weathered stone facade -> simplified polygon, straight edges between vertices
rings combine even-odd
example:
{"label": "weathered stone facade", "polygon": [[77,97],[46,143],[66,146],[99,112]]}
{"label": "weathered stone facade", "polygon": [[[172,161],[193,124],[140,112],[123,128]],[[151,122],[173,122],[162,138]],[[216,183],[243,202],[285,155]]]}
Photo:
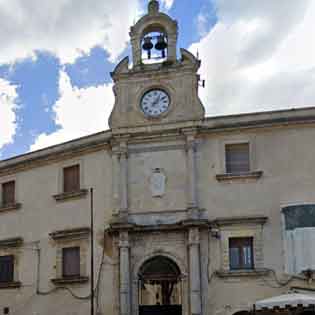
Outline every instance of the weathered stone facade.
{"label": "weathered stone facade", "polygon": [[[239,311],[250,310],[256,300],[284,293],[292,287],[315,288],[304,274],[292,276],[285,272],[284,230],[282,208],[291,204],[314,204],[315,171],[314,166],[315,108],[204,118],[204,109],[198,97],[198,70],[200,62],[187,51],[181,49],[181,59],[176,59],[177,23],[156,9],[157,1],[151,1],[149,13],[131,29],[131,39],[133,46],[133,68],[128,68],[128,60],[124,59],[116,68],[113,74],[116,101],[110,120],[111,130],[0,162],[0,186],[9,181],[15,181],[15,204],[0,208],[0,256],[14,255],[14,281],[0,284],[0,312],[8,306],[11,314],[85,314],[89,313],[90,273],[90,188],[94,188],[95,284],[95,303],[98,314],[129,315],[139,314],[141,289],[148,283],[153,287],[159,280],[141,278],[141,273],[146,263],[159,256],[177,266],[176,301],[180,303],[182,315],[216,314],[229,315]],[[162,63],[142,64],[139,42],[146,31],[161,31],[169,31],[170,53]],[[151,88],[164,88],[172,99],[169,110],[157,118],[146,117],[139,108],[142,95]],[[253,239],[253,269],[231,270],[229,239],[245,237]],[[227,144],[249,143],[249,172],[234,174],[227,173],[225,151]],[[72,280],[62,278],[62,248],[80,246],[80,277]],[[62,186],[64,168],[73,165],[80,165],[80,191],[64,194]],[[154,277],[159,272],[154,268]]]}

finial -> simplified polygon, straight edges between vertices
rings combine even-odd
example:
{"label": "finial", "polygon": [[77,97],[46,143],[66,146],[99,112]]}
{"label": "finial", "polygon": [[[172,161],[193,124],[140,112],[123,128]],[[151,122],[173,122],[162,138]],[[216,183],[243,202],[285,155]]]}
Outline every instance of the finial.
{"label": "finial", "polygon": [[148,11],[149,15],[154,15],[158,13],[159,11],[159,2],[156,0],[150,0],[148,6]]}

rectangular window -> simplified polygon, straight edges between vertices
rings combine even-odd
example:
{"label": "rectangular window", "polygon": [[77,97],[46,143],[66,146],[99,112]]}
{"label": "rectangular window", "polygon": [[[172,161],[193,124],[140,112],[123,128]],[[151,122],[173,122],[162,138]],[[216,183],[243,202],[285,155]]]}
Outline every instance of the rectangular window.
{"label": "rectangular window", "polygon": [[226,173],[238,174],[245,173],[250,171],[250,166],[249,147],[249,143],[241,143],[239,144],[229,144],[225,145],[226,170]]}
{"label": "rectangular window", "polygon": [[0,283],[6,283],[13,282],[14,278],[14,257],[13,255],[10,255],[6,256],[0,256]]}
{"label": "rectangular window", "polygon": [[65,193],[79,191],[80,189],[80,165],[72,165],[74,166],[67,167],[63,169],[63,190]]}
{"label": "rectangular window", "polygon": [[62,272],[63,277],[66,278],[76,277],[80,276],[80,247],[71,247],[69,248],[63,248],[62,251],[62,261],[63,265]]}
{"label": "rectangular window", "polygon": [[15,204],[15,181],[11,181],[2,184],[2,206],[10,206],[14,204]]}
{"label": "rectangular window", "polygon": [[229,252],[230,268],[231,270],[246,269],[253,269],[254,267],[253,248],[253,238],[251,237],[245,237],[241,238],[230,238],[229,241]]}

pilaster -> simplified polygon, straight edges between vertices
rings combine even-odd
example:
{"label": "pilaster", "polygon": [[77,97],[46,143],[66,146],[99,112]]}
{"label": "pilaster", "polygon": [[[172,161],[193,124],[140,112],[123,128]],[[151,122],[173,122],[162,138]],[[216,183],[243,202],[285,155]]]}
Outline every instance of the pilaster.
{"label": "pilaster", "polygon": [[197,186],[196,188],[197,183],[196,160],[196,129],[192,128],[193,129],[188,129],[183,131],[186,138],[186,152],[187,162],[186,160],[187,168],[187,189],[188,195],[187,204],[187,208],[189,211],[189,215],[190,219],[198,219],[199,213],[198,209],[197,190]]}
{"label": "pilaster", "polygon": [[119,235],[119,244],[120,266],[120,315],[131,315],[131,304],[130,281],[130,254],[129,235],[128,231],[122,231]]}
{"label": "pilaster", "polygon": [[198,315],[202,314],[201,297],[201,281],[200,276],[201,278],[200,269],[200,244],[199,227],[191,227],[189,230],[189,238],[188,242],[189,250],[189,265],[190,271],[189,269],[190,281],[190,299],[191,315]]}

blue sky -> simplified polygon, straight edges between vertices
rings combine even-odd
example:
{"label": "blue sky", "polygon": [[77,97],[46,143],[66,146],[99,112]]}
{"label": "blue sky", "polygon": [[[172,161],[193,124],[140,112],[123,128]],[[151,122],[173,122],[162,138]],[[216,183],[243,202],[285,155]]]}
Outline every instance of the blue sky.
{"label": "blue sky", "polygon": [[[130,25],[146,11],[147,1],[141,0],[70,0],[64,1],[13,0],[0,3],[0,160],[106,129],[108,116],[113,104],[112,83],[109,74],[121,58],[131,53],[128,44],[128,33]],[[199,91],[208,116],[246,112],[308,106],[315,105],[315,45],[313,39],[315,28],[315,1],[309,0],[232,0],[161,0],[162,10],[179,21],[179,46],[190,50],[194,53],[199,52],[202,63],[200,73],[207,83],[206,88]]]}

